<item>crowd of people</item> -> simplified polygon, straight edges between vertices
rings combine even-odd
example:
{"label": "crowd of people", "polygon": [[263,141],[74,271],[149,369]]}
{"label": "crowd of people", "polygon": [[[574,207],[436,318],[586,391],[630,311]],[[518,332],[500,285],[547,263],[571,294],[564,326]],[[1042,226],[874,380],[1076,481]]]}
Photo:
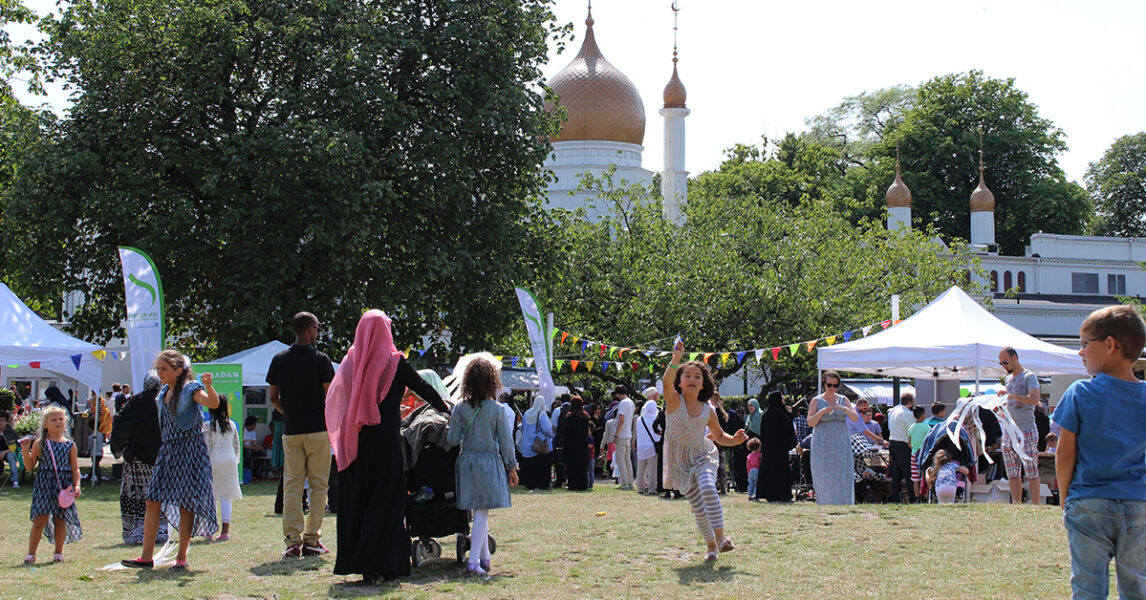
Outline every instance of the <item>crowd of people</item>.
{"label": "crowd of people", "polygon": [[[1072,583],[1076,596],[1106,597],[1108,561],[1116,559],[1119,586],[1124,596],[1146,591],[1146,565],[1139,550],[1146,546],[1146,444],[1139,429],[1146,420],[1146,386],[1132,371],[1146,341],[1146,325],[1131,307],[1096,310],[1081,326],[1079,352],[1091,378],[1071,385],[1051,418],[1040,419],[1039,378],[1023,367],[1016,349],[1002,348],[998,363],[1006,372],[1003,408],[996,408],[1013,433],[1004,436],[991,410],[979,409],[975,419],[946,420],[946,405],[934,402],[930,419],[909,394],[883,415],[842,393],[839,373],[823,372],[822,393],[793,408],[777,390],[738,406],[725,407],[707,364],[684,360],[684,345],[678,338],[661,382],[636,394],[618,385],[607,405],[573,392],[551,403],[538,394],[523,413],[514,408],[512,395],[501,394],[500,364],[479,356],[453,375],[459,392],[451,394],[435,371],[416,372],[394,345],[391,321],[382,311],[368,311],[357,326],[354,343],[336,375],[329,358],[314,348],[320,323],[310,312],[294,316],[295,344],[274,358],[267,373],[271,402],[282,417],[284,558],[327,553],[321,529],[332,470],[340,492],[335,574],[360,574],[368,581],[393,579],[410,573],[410,540],[404,520],[408,497],[400,412],[403,397],[412,392],[446,419],[445,444],[459,449],[455,464],[456,507],[473,515],[466,571],[481,576],[491,571],[490,511],[511,507],[511,487],[521,484],[531,492],[560,486],[587,492],[602,477],[612,478],[619,490],[688,500],[710,562],[736,548],[726,530],[721,496],[734,488],[753,501],[790,502],[803,487],[819,504],[853,504],[859,484],[871,478],[890,486],[890,501],[913,501],[930,496],[947,503],[985,471],[981,458],[997,450],[1003,460],[1013,502],[1022,502],[1025,480],[1031,503],[1040,503],[1038,451],[1054,452],[1072,562]],[[172,349],[158,354],[139,394],[123,388],[90,400],[90,413],[105,411],[112,451],[123,460],[120,507],[124,542],[143,546],[139,557],[121,561],[125,567],[152,568],[156,545],[177,530],[178,543],[171,569],[187,569],[187,547],[193,536],[231,537],[231,502],[242,497],[236,468],[244,447],[227,403],[215,392],[210,372],[196,377],[187,358]],[[35,474],[30,517],[33,523],[24,564],[34,564],[41,538],[54,541],[53,562],[63,561],[64,545],[83,537],[75,499],[82,494],[77,446],[69,437],[70,401],[57,391],[42,409],[39,433],[17,440],[23,468]],[[9,414],[2,414],[0,428],[8,442],[2,462],[16,473]],[[873,472],[866,458],[886,454],[886,472]],[[311,508],[304,517],[303,488],[307,488]],[[956,436],[966,444],[943,445]]]}

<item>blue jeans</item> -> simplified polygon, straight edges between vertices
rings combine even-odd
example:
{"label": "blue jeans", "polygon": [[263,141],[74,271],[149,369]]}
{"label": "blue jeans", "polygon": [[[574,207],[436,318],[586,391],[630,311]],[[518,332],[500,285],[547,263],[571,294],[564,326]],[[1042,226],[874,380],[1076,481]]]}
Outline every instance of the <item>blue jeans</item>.
{"label": "blue jeans", "polygon": [[747,492],[750,499],[755,499],[757,496],[756,492],[759,473],[759,469],[753,469],[748,472],[748,488]]}
{"label": "blue jeans", "polygon": [[1112,558],[1116,561],[1116,577],[1120,598],[1146,600],[1146,501],[1080,498],[1066,498],[1063,520],[1067,531],[1071,562],[1071,582],[1074,599],[1107,598],[1109,589],[1109,563]]}

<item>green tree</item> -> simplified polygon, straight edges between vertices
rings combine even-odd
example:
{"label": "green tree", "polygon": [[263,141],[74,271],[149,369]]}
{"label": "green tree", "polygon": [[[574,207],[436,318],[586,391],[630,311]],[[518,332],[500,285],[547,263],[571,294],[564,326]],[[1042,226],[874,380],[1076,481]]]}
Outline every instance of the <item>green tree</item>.
{"label": "green tree", "polygon": [[[668,349],[677,334],[682,334],[690,351],[750,350],[815,339],[890,318],[889,296],[900,293],[904,306],[921,306],[958,281],[973,259],[960,250],[947,251],[933,242],[934,230],[917,230],[891,234],[876,220],[853,224],[830,199],[807,199],[791,203],[756,195],[691,197],[685,208],[688,221],[679,229],[665,222],[655,191],[635,186],[614,187],[608,177],[584,182],[612,204],[611,214],[592,222],[575,213],[561,215],[560,249],[568,266],[555,274],[540,301],[554,310],[557,327],[608,345]],[[579,372],[575,379],[622,382],[632,386],[661,374],[663,363],[645,358],[601,357],[599,347],[583,349],[567,341],[555,353],[566,360],[638,362],[638,370]],[[814,387],[814,359],[803,350],[793,359],[786,350],[779,362],[768,361],[765,374],[771,386],[786,384],[790,392]],[[734,189],[744,174],[735,163],[732,169],[706,174],[707,184],[719,189]],[[755,359],[746,356],[744,362],[711,360],[721,378],[744,368],[757,369]]]}
{"label": "green tree", "polygon": [[978,181],[979,128],[983,130],[987,185],[996,196],[996,240],[1004,254],[1021,254],[1031,234],[1041,230],[1067,234],[1081,234],[1092,210],[1084,189],[1067,180],[1055,157],[1067,149],[1064,132],[1038,113],[1038,109],[1011,79],[992,79],[977,71],[939,76],[918,86],[910,97],[911,88],[889,88],[846,99],[839,107],[809,121],[812,140],[839,148],[851,163],[841,194],[865,200],[870,209],[856,213],[870,218],[882,208],[886,189],[894,177],[896,149],[901,148],[904,179],[913,191],[913,218],[920,223],[934,226],[947,239],[970,238],[969,198]]}
{"label": "green tree", "polygon": [[87,302],[68,318],[78,334],[102,340],[118,333],[123,304],[116,246],[133,245],[152,255],[164,280],[170,327],[183,345],[227,352],[271,338],[285,339],[292,312],[314,310],[333,334],[334,355],[346,348],[362,310],[380,306],[395,316],[399,344],[450,331],[455,347],[476,347],[516,322],[512,283],[531,279],[548,261],[540,236],[548,219],[537,203],[546,179],[541,167],[556,120],[542,110],[541,74],[552,17],[545,0],[471,2],[308,0],[286,4],[261,0],[75,0],[43,26],[48,38],[41,48],[51,75],[71,88],[74,104],[57,137],[29,152],[18,179],[5,200],[10,261],[24,265],[17,278],[24,292],[47,303],[68,291],[83,291]]}
{"label": "green tree", "polygon": [[1095,216],[1091,224],[1091,233],[1098,235],[1124,237],[1146,237],[1146,131],[1137,134],[1124,136],[1115,141],[1099,161],[1090,164],[1085,176],[1085,180],[1095,207]]}

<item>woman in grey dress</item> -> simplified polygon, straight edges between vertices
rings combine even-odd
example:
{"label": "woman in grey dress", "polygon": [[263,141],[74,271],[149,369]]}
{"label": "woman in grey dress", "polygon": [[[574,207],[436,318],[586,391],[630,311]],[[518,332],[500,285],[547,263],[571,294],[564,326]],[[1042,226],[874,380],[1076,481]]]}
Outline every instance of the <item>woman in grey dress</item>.
{"label": "woman in grey dress", "polygon": [[848,399],[837,393],[840,383],[839,374],[833,371],[823,373],[824,393],[812,400],[808,421],[809,426],[813,427],[811,454],[811,466],[816,502],[822,505],[854,505],[854,463],[845,420],[857,421],[860,417]]}
{"label": "woman in grey dress", "polygon": [[455,468],[457,508],[474,511],[467,571],[472,574],[483,575],[490,570],[490,554],[488,538],[488,519],[490,509],[511,507],[509,487],[518,483],[516,459],[512,428],[508,427],[499,406],[494,398],[501,387],[499,367],[480,357],[473,360],[466,369],[462,383],[462,395],[465,400],[453,408],[447,431],[447,444],[461,447]]}

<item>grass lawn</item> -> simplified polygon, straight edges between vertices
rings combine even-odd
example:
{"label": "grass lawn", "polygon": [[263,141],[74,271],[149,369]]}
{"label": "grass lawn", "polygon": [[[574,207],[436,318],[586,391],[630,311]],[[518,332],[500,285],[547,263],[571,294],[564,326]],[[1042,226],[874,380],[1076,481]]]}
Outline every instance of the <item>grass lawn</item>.
{"label": "grass lawn", "polygon": [[[702,562],[703,547],[686,501],[645,497],[604,484],[591,492],[514,493],[512,509],[494,511],[490,524],[499,551],[493,556],[494,576],[487,580],[467,577],[454,563],[454,538],[442,538],[443,556],[415,569],[411,577],[396,584],[370,587],[331,573],[334,556],[281,561],[281,519],[272,513],[276,483],[262,482],[244,487],[245,498],[235,504],[233,540],[224,543],[194,540],[189,555],[191,570],[181,574],[156,571],[100,571],[98,567],[137,555],[137,548],[122,546],[117,481],[85,490],[78,504],[85,537],[65,548],[66,564],[49,564],[53,545],[44,539],[38,552],[41,562],[34,569],[20,565],[26,550],[31,487],[0,489],[0,514],[4,523],[0,573],[6,598],[100,598],[104,599],[388,597],[401,598],[1001,598],[1060,598],[1069,596],[1069,560],[1059,507],[1012,507],[1005,505],[820,507],[805,503],[787,505],[751,504],[739,493],[724,497],[727,528],[739,548],[712,565]],[[334,516],[325,520],[325,543],[334,551],[337,546]]]}

